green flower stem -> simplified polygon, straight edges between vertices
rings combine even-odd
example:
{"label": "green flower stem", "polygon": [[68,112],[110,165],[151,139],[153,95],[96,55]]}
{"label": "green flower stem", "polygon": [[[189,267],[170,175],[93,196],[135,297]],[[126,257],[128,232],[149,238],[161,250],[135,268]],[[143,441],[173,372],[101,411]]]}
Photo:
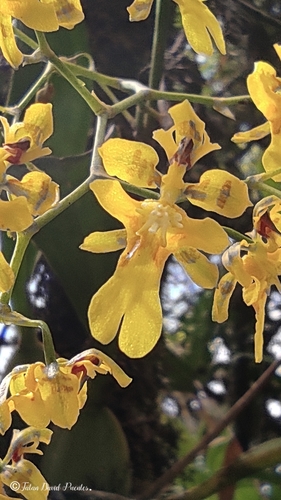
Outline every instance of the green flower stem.
{"label": "green flower stem", "polygon": [[[100,86],[104,92],[109,98],[112,102],[112,103],[116,104],[119,102],[117,98],[110,88],[106,85],[102,85],[102,83]],[[133,130],[135,127],[135,121],[134,117],[127,111],[125,109],[122,113],[124,117],[130,125]]]}
{"label": "green flower stem", "polygon": [[173,4],[168,0],[156,0],[155,22],[154,27],[153,39],[152,46],[150,70],[149,77],[149,87],[153,89],[158,89],[159,87],[163,72],[164,62],[164,56],[165,50],[167,46],[167,39],[169,31],[169,27],[173,18],[172,15],[172,8]]}
{"label": "green flower stem", "polygon": [[8,325],[12,324],[18,326],[36,328],[40,328],[42,332],[43,345],[45,360],[47,365],[52,363],[56,361],[56,355],[53,342],[51,333],[48,326],[44,321],[38,320],[33,320],[28,318],[17,312],[13,311],[6,305],[0,307],[0,322]]}
{"label": "green flower stem", "polygon": [[124,181],[119,180],[120,183],[126,192],[128,192],[132,194],[135,194],[145,199],[154,199],[158,200],[160,196],[158,192],[153,191],[149,189],[137,187]]}
{"label": "green flower stem", "polygon": [[109,116],[111,118],[112,118],[118,114],[122,113],[125,110],[139,103],[142,103],[147,97],[149,93],[149,89],[144,88],[144,89],[139,90],[136,94],[130,96],[115,104],[110,107]]}
{"label": "green flower stem", "polygon": [[132,92],[136,93],[140,88],[146,89],[148,93],[143,97],[146,99],[151,101],[156,100],[166,100],[178,102],[188,99],[190,102],[202,104],[210,107],[217,106],[228,106],[238,104],[242,102],[251,100],[250,94],[245,95],[226,97],[221,97],[205,96],[180,92],[174,92],[150,89],[141,84],[137,81],[111,77],[91,70],[76,64],[68,62],[64,63],[72,72],[75,76],[81,76],[94,81],[101,86],[103,85],[107,85],[118,90],[126,92]]}
{"label": "green flower stem", "polygon": [[[24,96],[19,102],[16,107],[17,113],[19,115],[22,110],[28,105],[31,100],[35,95],[45,84],[48,80],[50,76],[54,71],[54,69],[51,63],[47,63],[45,68],[41,75],[39,77],[30,88]],[[18,116],[15,117],[18,119]]]}
{"label": "green flower stem", "polygon": [[34,40],[27,35],[21,30],[15,27],[13,27],[15,35],[21,40],[21,41],[34,50],[38,49],[38,45],[35,40]]}
{"label": "green flower stem", "polygon": [[281,190],[272,186],[269,185],[263,182],[256,182],[255,184],[251,184],[250,187],[253,189],[259,190],[266,194],[270,195],[274,195],[280,198],[281,198]]}
{"label": "green flower stem", "polygon": [[95,135],[93,148],[91,161],[90,168],[90,174],[94,180],[96,174],[101,173],[99,172],[107,174],[103,168],[100,156],[98,150],[99,147],[103,144],[105,136],[108,118],[106,114],[102,114],[104,115],[97,116],[96,123],[96,131]]}
{"label": "green flower stem", "polygon": [[251,97],[248,95],[235,96],[227,97],[220,97],[204,96],[193,94],[182,93],[174,92],[169,92],[157,90],[150,90],[149,99],[152,100],[158,100],[181,101],[187,99],[191,102],[196,103],[203,104],[210,107],[221,105],[228,106],[238,104],[246,100],[251,100]]}
{"label": "green flower stem", "polygon": [[89,188],[89,184],[93,181],[93,177],[90,176],[80,185],[64,198],[54,207],[50,209],[42,215],[36,218],[34,222],[25,232],[26,235],[31,238],[35,234],[43,227],[66,209],[71,205],[78,200],[84,195],[86,194]]}
{"label": "green flower stem", "polygon": [[240,241],[245,240],[249,243],[253,243],[253,240],[247,236],[246,236],[239,232],[231,228],[226,226],[222,226],[228,235],[228,236],[236,241]]}
{"label": "green flower stem", "polygon": [[[173,18],[172,14],[173,4],[170,0],[156,0],[155,20],[154,27],[150,66],[149,79],[148,85],[150,89],[158,89],[162,78],[164,65],[164,57],[170,25]],[[144,121],[144,128],[151,130],[153,121],[152,116],[153,115],[145,113],[145,108],[139,108],[138,124],[142,127],[143,120],[141,115],[145,114]],[[147,103],[150,106],[149,100]]]}
{"label": "green flower stem", "polygon": [[[15,279],[16,280],[23,258],[31,238],[31,236],[23,232],[17,233],[16,242],[13,253],[10,263],[10,267],[11,267],[14,273]],[[11,298],[13,287],[7,292],[1,293],[0,298],[0,304],[5,305],[9,304]]]}
{"label": "green flower stem", "polygon": [[107,106],[103,103],[94,95],[87,89],[83,82],[79,81],[79,80],[72,72],[64,62],[59,58],[56,55],[50,47],[43,32],[35,31],[41,53],[50,61],[59,74],[61,74],[73,87],[81,96],[89,106],[93,112],[97,115],[101,114],[107,111]]}

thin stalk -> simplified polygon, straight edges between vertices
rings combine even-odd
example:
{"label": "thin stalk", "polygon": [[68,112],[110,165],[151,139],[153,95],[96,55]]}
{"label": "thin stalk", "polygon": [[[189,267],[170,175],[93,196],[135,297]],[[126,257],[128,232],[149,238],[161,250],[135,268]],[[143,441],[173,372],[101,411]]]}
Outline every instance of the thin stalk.
{"label": "thin stalk", "polygon": [[103,103],[92,93],[88,90],[84,83],[79,80],[72,72],[66,64],[58,57],[56,55],[50,47],[47,41],[44,33],[35,31],[41,53],[50,61],[59,74],[63,76],[81,96],[89,106],[96,115],[98,115],[107,112],[107,106]]}
{"label": "thin stalk", "polygon": [[38,49],[38,45],[35,40],[34,40],[27,35],[21,30],[15,27],[13,27],[15,35],[21,40],[21,41],[34,50]]}
{"label": "thin stalk", "polygon": [[94,142],[92,155],[90,167],[90,176],[94,179],[95,175],[103,168],[101,165],[101,159],[99,154],[98,149],[104,141],[106,131],[106,127],[108,118],[104,113],[103,115],[97,116],[96,130]]}
{"label": "thin stalk", "polygon": [[275,360],[259,378],[253,384],[247,392],[231,407],[222,420],[218,422],[212,430],[206,433],[200,442],[185,456],[173,464],[173,466],[169,469],[152,484],[140,495],[138,496],[138,500],[147,500],[153,498],[161,491],[163,487],[172,482],[185,468],[189,464],[195,459],[198,453],[208,446],[210,442],[214,440],[237,416],[249,403],[258,393],[279,366],[281,362],[281,360]]}
{"label": "thin stalk", "polygon": [[43,345],[45,360],[47,365],[52,363],[56,361],[56,355],[53,342],[52,336],[48,326],[44,321],[38,320],[33,320],[15,311],[11,311],[9,307],[3,304],[0,308],[0,322],[8,325],[12,324],[18,326],[24,327],[39,328],[42,332]]}
{"label": "thin stalk", "polygon": [[[51,63],[47,63],[45,69],[19,102],[16,107],[18,111],[18,114],[24,109],[35,95],[44,85],[48,80],[51,74],[54,70],[54,69]],[[18,116],[15,117],[18,118]]]}
{"label": "thin stalk", "polygon": [[[24,233],[26,232],[20,232],[22,233],[17,233],[16,242],[13,253],[10,263],[10,266],[14,272],[15,280],[16,281],[17,276],[25,254],[27,248],[31,238],[31,235]],[[8,292],[1,293],[0,298],[0,302],[3,306],[9,304],[13,290],[13,286]]]}
{"label": "thin stalk", "polygon": [[167,500],[201,500],[209,498],[213,494],[224,489],[242,479],[249,476],[254,477],[264,470],[277,464],[281,459],[281,438],[276,438],[265,442],[240,455],[233,463],[218,470],[212,477],[198,485],[191,488],[185,492],[167,497]]}
{"label": "thin stalk", "polygon": [[[152,47],[150,68],[148,85],[150,89],[159,89],[164,67],[164,56],[167,45],[167,40],[169,32],[169,28],[173,18],[172,13],[173,3],[169,0],[156,0],[155,22],[154,27]],[[144,127],[150,129],[152,122],[152,117],[150,114],[146,114]],[[151,106],[148,101],[148,106]]]}
{"label": "thin stalk", "polygon": [[[270,195],[274,195],[278,197],[279,198],[281,198],[281,190],[277,188],[275,188],[263,182],[257,182],[254,187],[256,189],[260,190],[264,193],[266,193]],[[252,185],[251,187],[253,187]]]}
{"label": "thin stalk", "polygon": [[247,236],[231,228],[226,226],[222,226],[230,238],[234,239],[236,241],[240,241],[244,240],[251,244],[252,242],[253,244],[253,240]]}
{"label": "thin stalk", "polygon": [[25,232],[30,238],[35,234],[43,227],[51,221],[71,205],[85,195],[89,189],[89,184],[93,181],[93,177],[88,177],[85,181],[64,198],[54,207],[50,209],[42,215],[36,218],[34,222]]}

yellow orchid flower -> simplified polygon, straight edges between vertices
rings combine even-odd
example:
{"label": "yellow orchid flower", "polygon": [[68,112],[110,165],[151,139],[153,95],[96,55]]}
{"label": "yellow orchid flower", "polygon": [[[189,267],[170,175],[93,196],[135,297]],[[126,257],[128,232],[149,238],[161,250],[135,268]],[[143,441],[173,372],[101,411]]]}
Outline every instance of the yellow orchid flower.
{"label": "yellow orchid flower", "polygon": [[[128,386],[132,379],[126,375],[120,367],[110,358],[96,349],[90,349],[79,354],[70,360],[60,358],[46,367],[42,362],[16,367],[4,378],[0,386],[0,433],[4,434],[11,424],[11,414],[14,410],[18,412],[23,420],[29,425],[42,428],[46,427],[51,422],[61,427],[70,429],[77,421],[80,411],[87,399],[87,377],[94,378],[97,373],[105,374],[110,373],[122,387]],[[6,397],[10,391],[10,396]]]}
{"label": "yellow orchid flower", "polygon": [[[265,62],[260,61],[255,64],[253,73],[248,76],[247,80],[247,84],[250,95],[255,105],[263,114],[268,121],[252,130],[238,133],[233,136],[232,141],[238,143],[259,139],[271,132],[271,143],[264,153],[262,159],[262,163],[265,171],[269,173],[278,170],[280,166],[281,127],[281,94],[280,90],[281,84],[281,78],[277,76],[276,71],[271,65]],[[274,47],[281,60],[281,50],[279,45],[275,44]],[[271,177],[277,182],[281,182],[281,173]]]}
{"label": "yellow orchid flower", "polygon": [[[153,132],[153,138],[162,146],[166,153],[169,163],[175,161],[188,169],[192,167],[197,161],[210,152],[220,149],[219,143],[211,143],[210,139],[205,129],[205,124],[195,113],[190,103],[186,100],[170,108],[169,112],[175,124],[167,130],[160,129]],[[198,183],[185,183],[185,187],[183,193],[191,203],[206,210],[215,212],[229,218],[234,218],[239,216],[244,212],[246,208],[252,205],[249,198],[247,185],[242,181],[228,172],[216,169],[212,169],[203,173]],[[136,184],[135,179],[131,179],[131,183]],[[108,174],[112,175],[108,169]],[[120,175],[115,171],[115,175]]]}
{"label": "yellow orchid flower", "polygon": [[160,187],[160,200],[147,199],[141,202],[133,199],[126,193],[117,180],[96,180],[90,186],[102,207],[123,224],[125,229],[106,232],[96,232],[87,236],[80,248],[92,252],[105,252],[125,249],[119,260],[115,273],[92,298],[88,312],[89,324],[93,337],[105,344],[113,340],[120,327],[119,348],[130,357],[141,357],[150,352],[160,337],[162,322],[162,314],[159,296],[159,286],[164,265],[168,257],[173,253],[197,285],[212,289],[216,284],[218,277],[217,267],[200,252],[219,253],[228,245],[228,237],[218,223],[208,218],[201,220],[191,219],[176,203],[179,197],[186,197],[194,204],[230,217],[237,217],[250,205],[246,185],[227,172],[215,170],[195,185],[183,182],[184,173],[202,156],[213,150],[219,149],[219,145],[211,143],[204,124],[195,113],[189,103],[185,101],[170,108],[169,112],[175,124],[167,131],[161,129],[154,132],[153,136],[164,149],[170,164],[166,175],[161,175],[155,168],[160,159],[153,148],[143,143],[119,139],[109,139],[99,150],[107,173],[139,187],[151,188]]}
{"label": "yellow orchid flower", "polygon": [[4,143],[2,148],[0,148],[0,163],[1,191],[7,191],[9,198],[7,201],[0,199],[0,230],[20,232],[24,230],[33,223],[33,218],[44,213],[58,202],[59,198],[59,187],[46,173],[37,171],[30,172],[23,176],[21,180],[7,174],[7,172],[11,164],[17,165],[22,163],[26,163],[37,158],[50,154],[51,150],[47,147],[43,147],[43,143],[49,138],[53,131],[52,104],[45,104],[37,103],[30,106],[26,111],[24,117],[23,122],[17,122],[10,126],[6,118],[0,117],[4,130]]}
{"label": "yellow orchid flower", "polygon": [[[209,253],[220,253],[228,244],[228,237],[218,223],[208,218],[201,220],[191,219],[176,203],[177,199],[185,194],[190,185],[184,183],[183,177],[187,169],[191,168],[196,160],[208,152],[220,147],[216,144],[212,144],[205,131],[205,125],[197,116],[187,101],[172,107],[169,112],[174,120],[174,125],[168,131],[160,130],[156,131],[153,136],[164,148],[170,163],[167,175],[161,175],[155,168],[159,161],[158,156],[152,147],[142,143],[119,139],[109,139],[99,150],[106,170],[109,175],[118,177],[139,187],[152,188],[160,185],[160,198],[137,201],[129,196],[121,186],[118,180],[96,180],[89,186],[104,209],[121,221],[125,229],[106,232],[96,232],[87,236],[80,248],[92,252],[107,252],[125,248],[119,260],[115,273],[92,298],[88,312],[91,334],[104,345],[112,341],[120,326],[119,343],[120,349],[131,357],[141,357],[149,353],[158,340],[161,332],[162,322],[162,314],[159,296],[159,285],[164,265],[169,255],[173,254],[197,284],[205,288],[214,288],[218,278],[217,266],[210,262],[201,251]],[[223,185],[230,174],[224,173],[226,177],[217,181],[212,192],[212,178],[208,183],[212,193],[209,201],[205,191],[206,204],[214,210],[216,204],[214,200],[220,196]],[[236,194],[238,204],[244,201],[239,187]],[[198,202],[193,192],[193,203]]]}
{"label": "yellow orchid flower", "polygon": [[17,164],[26,163],[51,153],[50,147],[43,147],[43,143],[53,134],[53,127],[52,104],[48,103],[37,103],[30,105],[25,112],[24,117],[22,122],[17,122],[10,126],[6,117],[0,117],[4,133],[4,138],[3,149],[9,154],[5,160],[11,164]]}
{"label": "yellow orchid flower", "polygon": [[49,444],[52,435],[52,431],[48,429],[38,429],[30,427],[23,430],[14,430],[10,446],[4,459],[0,461],[0,500],[4,500],[11,497],[5,494],[4,485],[21,495],[28,500],[47,500],[49,492],[49,488],[48,484],[41,473],[33,463],[25,459],[25,455],[29,453],[43,455],[42,451],[38,449],[39,442]]}
{"label": "yellow orchid flower", "polygon": [[[256,318],[255,339],[255,358],[256,362],[261,362],[263,355],[263,334],[265,314],[265,305],[271,286],[275,285],[280,292],[281,290],[281,285],[278,277],[281,273],[281,260],[280,235],[276,226],[280,221],[281,200],[272,196],[260,201],[256,206],[253,212],[254,231],[250,234],[253,240],[252,244],[245,240],[234,244],[224,252],[222,259],[224,266],[228,271],[221,279],[215,292],[212,314],[213,321],[224,322],[228,317],[228,313],[229,301],[237,283],[240,283],[242,287],[243,299],[246,305],[250,305],[254,308]],[[279,247],[277,244],[277,236],[279,239]],[[271,211],[267,212],[270,207],[273,207]]]}
{"label": "yellow orchid flower", "polygon": [[23,0],[19,1],[13,0],[1,0],[0,11],[0,47],[5,58],[12,67],[16,68],[22,63],[23,55],[16,45],[12,22],[13,18],[20,20],[23,24],[32,29],[45,32],[50,32],[58,30],[60,26],[70,29],[83,20],[84,16],[80,2],[80,0]]}
{"label": "yellow orchid flower", "polygon": [[[178,4],[181,14],[183,27],[188,41],[195,52],[210,55],[213,53],[212,37],[217,47],[222,54],[226,53],[224,40],[221,28],[219,23],[215,17],[204,3],[206,0],[173,0]],[[153,2],[153,0],[135,0],[127,9],[130,21],[140,21],[146,19],[150,13]]]}
{"label": "yellow orchid flower", "polygon": [[253,225],[256,232],[260,234],[263,239],[267,241],[268,251],[272,252],[281,247],[281,199],[276,196],[272,195],[264,198],[259,201],[255,206],[253,212]]}

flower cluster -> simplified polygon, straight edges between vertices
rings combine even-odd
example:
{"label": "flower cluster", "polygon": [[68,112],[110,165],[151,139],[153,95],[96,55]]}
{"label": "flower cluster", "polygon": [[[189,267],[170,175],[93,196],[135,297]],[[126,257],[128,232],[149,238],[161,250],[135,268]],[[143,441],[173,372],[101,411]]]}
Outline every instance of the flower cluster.
{"label": "flower cluster", "polygon": [[[274,175],[274,172],[280,168],[280,154],[281,132],[281,94],[280,90],[281,82],[281,78],[277,76],[276,71],[269,63],[261,61],[255,63],[254,72],[247,77],[247,84],[250,95],[255,105],[263,114],[267,121],[261,125],[249,131],[236,133],[232,138],[233,142],[237,143],[248,142],[254,140],[260,139],[271,133],[271,142],[269,146],[263,154],[262,161],[265,171],[273,174],[272,178],[277,182],[281,182],[281,174]],[[274,48],[281,61],[281,46],[275,43]]]}
{"label": "flower cluster", "polygon": [[60,26],[71,30],[75,25],[83,20],[84,16],[81,6],[80,0],[23,0],[19,1],[1,0],[0,11],[0,47],[7,62],[16,69],[22,63],[23,59],[23,55],[17,46],[15,39],[12,22],[13,18],[19,20],[28,27],[35,30],[46,32],[52,32],[58,30]]}
{"label": "flower cluster", "polygon": [[256,318],[255,339],[255,362],[261,362],[263,357],[263,335],[265,316],[265,305],[271,286],[275,285],[279,292],[281,291],[281,284],[278,277],[281,273],[281,236],[279,231],[281,227],[281,199],[274,196],[270,196],[263,199],[255,205],[253,212],[253,231],[249,234],[251,241],[242,240],[230,246],[223,255],[223,263],[228,272],[221,279],[215,292],[212,315],[214,321],[223,322],[228,318],[229,301],[237,283],[242,286],[243,299],[245,304],[254,308]]}
{"label": "flower cluster", "polygon": [[[174,0],[179,8],[186,37],[189,43],[195,52],[210,55],[213,53],[212,37],[217,47],[222,54],[226,53],[225,48],[225,44],[221,28],[219,23],[215,17],[204,3],[205,0]],[[130,21],[138,21],[145,20],[149,14],[154,0],[134,0],[128,9]]]}
{"label": "flower cluster", "polygon": [[8,174],[9,166],[30,162],[35,159],[51,153],[49,147],[43,147],[43,143],[53,134],[52,104],[34,103],[26,111],[22,122],[17,122],[10,126],[5,117],[0,117],[4,132],[4,142],[0,150],[0,190],[7,193],[7,200],[0,199],[0,230],[20,232],[24,230],[32,224],[34,217],[41,215],[56,204],[59,198],[59,187],[46,173],[38,171],[27,172],[21,180]]}
{"label": "flower cluster", "polygon": [[36,466],[31,462],[25,458],[25,454],[37,454],[42,455],[42,451],[37,448],[40,443],[49,444],[52,435],[52,431],[48,429],[38,429],[33,427],[29,427],[21,431],[14,430],[10,446],[3,460],[0,459],[0,500],[5,500],[8,498],[15,498],[5,494],[4,485],[20,494],[25,498],[29,500],[47,500],[49,491],[49,487],[46,481]]}
{"label": "flower cluster", "polygon": [[205,288],[215,288],[218,278],[218,270],[216,265],[208,260],[204,253],[215,254],[222,252],[229,244],[227,234],[217,222],[209,218],[199,220],[190,218],[176,203],[179,198],[188,200],[193,204],[230,217],[238,217],[250,204],[246,185],[228,172],[217,170],[205,172],[198,183],[184,183],[183,176],[199,158],[220,146],[212,144],[205,130],[205,125],[196,114],[189,103],[185,101],[172,107],[169,112],[175,124],[168,131],[158,130],[153,136],[165,150],[169,163],[168,172],[162,176],[155,168],[159,160],[155,150],[146,144],[119,139],[111,139],[102,145],[100,152],[107,174],[143,188],[159,187],[160,193],[158,199],[135,200],[127,194],[118,180],[95,180],[90,187],[104,209],[121,221],[125,228],[104,233],[96,232],[89,235],[80,248],[93,252],[105,252],[123,249],[114,274],[92,298],[88,313],[91,334],[104,344],[110,343],[119,329],[119,347],[129,356],[135,358],[144,356],[154,347],[160,336],[162,325],[162,315],[159,297],[159,286],[164,264],[172,253],[196,283]]}
{"label": "flower cluster", "polygon": [[96,349],[90,349],[79,354],[70,360],[59,358],[53,363],[46,366],[41,361],[28,365],[17,366],[4,378],[0,386],[0,433],[4,434],[11,424],[11,415],[13,411],[17,411],[23,420],[29,425],[39,428],[45,428],[52,422],[60,427],[70,429],[77,421],[80,410],[85,404],[87,397],[87,378],[93,379],[97,373],[104,374],[110,373],[123,388],[130,384],[131,380],[113,360]]}

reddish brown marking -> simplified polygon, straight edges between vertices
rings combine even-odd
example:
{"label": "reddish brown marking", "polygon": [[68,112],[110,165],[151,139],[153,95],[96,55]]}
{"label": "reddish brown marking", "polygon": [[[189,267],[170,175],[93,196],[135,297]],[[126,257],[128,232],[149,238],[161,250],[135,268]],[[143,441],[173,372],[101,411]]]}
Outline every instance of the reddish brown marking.
{"label": "reddish brown marking", "polygon": [[87,372],[84,366],[85,365],[81,365],[79,366],[73,365],[71,372],[73,374],[77,376],[81,373],[82,373],[82,376],[85,377],[87,376]]}
{"label": "reddish brown marking", "polygon": [[223,185],[221,189],[218,197],[216,201],[217,206],[222,209],[223,209],[225,204],[227,200],[230,195],[232,181],[228,180]]}
{"label": "reddish brown marking", "polygon": [[19,454],[19,450],[17,449],[16,449],[12,456],[12,460],[15,464],[16,463],[21,459],[22,455],[23,454]]}
{"label": "reddish brown marking", "polygon": [[11,155],[5,160],[12,164],[20,164],[21,157],[23,153],[27,151],[30,147],[30,140],[23,140],[25,141],[20,141],[16,143],[5,144],[4,143],[3,148]]}
{"label": "reddish brown marking", "polygon": [[172,163],[174,160],[178,165],[182,165],[186,167],[187,171],[188,170],[192,167],[190,155],[192,154],[194,144],[192,139],[187,139],[189,138],[185,137],[180,141],[179,147],[172,159]]}
{"label": "reddish brown marking", "polygon": [[267,238],[269,237],[271,232],[273,231],[276,233],[281,234],[273,223],[268,212],[265,212],[261,217],[257,225],[257,232],[263,237]]}

